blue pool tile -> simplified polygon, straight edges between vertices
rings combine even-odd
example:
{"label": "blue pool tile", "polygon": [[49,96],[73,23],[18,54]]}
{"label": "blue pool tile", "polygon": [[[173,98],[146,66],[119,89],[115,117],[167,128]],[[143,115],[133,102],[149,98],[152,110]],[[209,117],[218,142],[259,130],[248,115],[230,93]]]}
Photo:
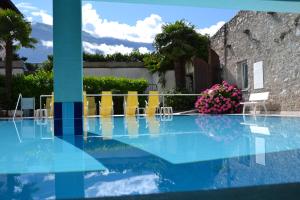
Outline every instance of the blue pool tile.
{"label": "blue pool tile", "polygon": [[75,135],[82,135],[83,133],[83,106],[82,102],[74,102],[74,125]]}
{"label": "blue pool tile", "polygon": [[54,132],[55,136],[62,136],[63,134],[63,127],[62,112],[63,112],[62,109],[62,103],[60,102],[55,102],[54,105]]}
{"label": "blue pool tile", "polygon": [[73,107],[74,103],[72,102],[64,102],[63,105],[63,135],[74,135],[74,105]]}

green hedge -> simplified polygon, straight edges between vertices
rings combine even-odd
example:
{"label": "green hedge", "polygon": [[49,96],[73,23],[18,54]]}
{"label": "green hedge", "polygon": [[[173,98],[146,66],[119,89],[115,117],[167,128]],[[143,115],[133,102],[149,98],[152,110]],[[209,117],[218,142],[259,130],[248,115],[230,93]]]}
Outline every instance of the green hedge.
{"label": "green hedge", "polygon": [[[193,107],[195,107],[194,104],[197,99],[197,97],[195,96],[166,96],[165,100],[165,104],[168,106],[171,106],[175,112],[179,112],[184,111],[196,109]],[[190,92],[186,90],[171,90],[166,93],[170,94],[189,94]]]}
{"label": "green hedge", "polygon": [[[23,97],[36,97],[36,105],[39,105],[39,99],[40,95],[45,94],[51,94],[53,90],[53,73],[41,70],[36,73],[29,75],[18,75],[13,77],[13,93],[12,98],[14,103],[10,107],[13,109],[19,93],[22,93]],[[137,91],[140,93],[144,93],[148,86],[148,82],[144,79],[129,79],[125,78],[105,77],[84,77],[83,83],[85,91],[89,94],[98,94],[104,90],[113,91],[113,93],[126,93],[131,90],[133,91]],[[4,76],[0,76],[0,96],[5,97],[4,89],[3,89],[5,85]],[[118,107],[122,106],[123,102],[116,103]],[[0,98],[0,104],[4,102],[4,98]],[[121,108],[116,108],[119,113]],[[122,101],[122,99],[118,100]]]}
{"label": "green hedge", "polygon": [[144,93],[148,86],[148,82],[144,79],[130,79],[126,78],[106,77],[85,77],[83,81],[84,85],[84,90],[89,94],[97,94],[101,92],[102,91],[108,91],[112,90],[115,93],[126,93],[129,91],[137,91],[140,93]]}

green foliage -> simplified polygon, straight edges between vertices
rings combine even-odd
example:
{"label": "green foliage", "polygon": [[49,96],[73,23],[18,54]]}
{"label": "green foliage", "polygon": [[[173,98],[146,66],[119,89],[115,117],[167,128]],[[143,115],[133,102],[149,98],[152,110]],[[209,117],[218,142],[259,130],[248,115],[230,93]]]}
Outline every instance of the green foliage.
{"label": "green foliage", "polygon": [[138,91],[139,93],[143,93],[146,89],[148,86],[148,82],[144,79],[129,79],[125,78],[107,77],[94,77],[90,76],[92,77],[85,77],[83,81],[84,85],[84,90],[89,94],[98,94],[102,91],[108,91],[112,90],[115,93],[126,93],[129,91]]}
{"label": "green foliage", "polygon": [[[198,97],[192,96],[166,96],[165,99],[165,103],[167,106],[171,106],[176,111],[185,111],[194,109],[194,103],[197,98]],[[166,93],[170,94],[188,94],[191,92],[184,90],[171,90]]]}
{"label": "green foliage", "polygon": [[[83,60],[87,62],[143,62],[144,58],[150,55],[151,54],[143,54],[138,51],[134,51],[129,54],[124,54],[118,53],[105,55],[101,54],[92,54],[84,53],[83,56]],[[41,64],[41,68],[44,70],[48,71],[52,71],[53,69],[53,55],[48,55],[48,59]]]}
{"label": "green foliage", "polygon": [[84,61],[91,62],[143,62],[144,57],[148,55],[149,54],[144,54],[140,53],[137,49],[137,51],[134,51],[129,54],[124,54],[118,53],[105,55],[101,54],[92,54],[84,53],[83,58]]}
{"label": "green foliage", "polygon": [[[163,81],[164,74],[168,69],[172,68],[175,70],[176,84],[176,88],[185,88],[185,78],[184,69],[186,61],[192,60],[195,56],[206,60],[208,59],[208,47],[209,41],[208,37],[197,33],[195,26],[183,20],[181,20],[174,23],[165,24],[162,28],[162,32],[156,35],[154,42],[154,46],[157,52],[163,59],[155,65],[151,65],[146,65],[153,71],[154,70],[160,72],[160,77]],[[154,56],[154,61],[156,61],[155,58]]]}
{"label": "green foliage", "polygon": [[[88,94],[100,94],[102,90],[103,91],[111,91],[115,94],[125,94],[129,91],[138,91],[138,93],[144,93],[148,86],[148,82],[144,79],[129,79],[125,78],[107,77],[85,77],[83,81],[84,83],[84,89],[87,93]],[[123,102],[124,98],[122,97],[113,97],[114,106],[114,110],[115,114],[122,114],[123,112]],[[145,101],[145,98],[141,97],[139,99],[140,106],[144,106],[143,105]],[[101,99],[97,98],[96,98],[96,103]]]}
{"label": "green foliage", "polygon": [[[27,22],[24,17],[20,14],[12,10],[7,9],[2,11],[0,8],[0,41],[3,41],[5,44],[6,57],[5,58],[6,69],[5,90],[5,97],[6,102],[1,105],[7,109],[11,106],[12,102],[12,65],[13,59],[17,57],[13,54],[17,51],[16,50],[22,47],[29,48],[34,48],[34,44],[37,43],[37,39],[31,38],[31,34],[32,30],[30,22]],[[4,91],[2,88],[0,92]]]}
{"label": "green foliage", "polygon": [[48,59],[41,64],[41,69],[47,71],[51,72],[53,69],[53,57],[52,55],[48,55]]}
{"label": "green foliage", "polygon": [[[13,77],[13,95],[12,93],[13,104],[9,106],[12,110],[20,92],[25,97],[36,97],[36,105],[39,105],[39,99],[40,95],[45,94],[51,94],[53,91],[53,73],[45,70],[40,70],[35,73],[28,75],[18,75]],[[129,79],[125,78],[105,77],[84,77],[84,88],[88,94],[100,94],[101,91],[106,90],[110,91],[111,90],[115,93],[126,93],[131,90],[136,91],[142,93],[146,90],[148,86],[148,82],[143,79]],[[4,87],[4,76],[0,76],[0,94],[2,97],[1,90],[3,94],[3,92],[1,88]],[[1,102],[5,98],[1,98],[0,102]]]}
{"label": "green foliage", "polygon": [[172,62],[166,57],[160,54],[156,53],[152,53],[147,55],[146,55],[143,60],[144,64],[148,69],[149,71],[153,73],[157,72],[162,73],[166,72],[167,70],[171,70],[173,67]]}
{"label": "green foliage", "polygon": [[22,15],[19,14],[12,10],[7,9],[9,10],[0,10],[0,40],[5,41],[14,41],[15,43],[14,45],[18,47],[24,47],[33,48],[35,43],[38,43],[35,39],[30,37],[32,30],[30,22],[27,22]]}
{"label": "green foliage", "polygon": [[161,54],[167,57],[173,61],[185,61],[190,59],[194,56],[197,56],[206,60],[207,60],[208,54],[207,48],[209,43],[208,37],[197,33],[195,26],[183,20],[182,20],[167,24],[162,27],[162,33],[156,35],[154,43],[156,50]]}

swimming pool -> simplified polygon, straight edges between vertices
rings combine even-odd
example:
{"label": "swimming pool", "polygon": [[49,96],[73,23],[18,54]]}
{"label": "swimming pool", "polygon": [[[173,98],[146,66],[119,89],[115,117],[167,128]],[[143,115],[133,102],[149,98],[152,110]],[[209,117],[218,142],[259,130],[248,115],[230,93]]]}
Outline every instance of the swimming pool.
{"label": "swimming pool", "polygon": [[[65,136],[61,138],[53,137],[53,120],[0,120],[0,199],[54,199],[99,197],[103,198],[127,196],[146,199],[160,196],[160,199],[167,199],[173,194],[180,199],[189,195],[197,195],[193,199],[204,192],[233,191],[238,194],[248,188],[256,188],[264,194],[261,188],[272,186],[282,195],[295,195],[294,191],[282,192],[284,188],[299,189],[300,177],[300,118],[294,117],[257,117],[229,115],[209,116],[195,115],[191,116],[172,116],[147,118],[143,117],[126,118],[122,117],[106,118],[84,118],[84,136]],[[248,195],[253,194],[251,190]]]}

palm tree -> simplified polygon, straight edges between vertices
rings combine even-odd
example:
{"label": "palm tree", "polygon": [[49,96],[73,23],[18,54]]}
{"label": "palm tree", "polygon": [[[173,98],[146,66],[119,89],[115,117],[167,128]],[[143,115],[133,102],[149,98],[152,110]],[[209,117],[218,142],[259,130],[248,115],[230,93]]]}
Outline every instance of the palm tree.
{"label": "palm tree", "polygon": [[174,23],[167,24],[162,27],[162,33],[157,34],[155,38],[154,45],[157,51],[173,62],[175,73],[176,85],[177,89],[185,89],[185,66],[186,62],[196,56],[207,60],[208,52],[208,37],[197,33],[195,26],[183,20],[181,20]]}
{"label": "palm tree", "polygon": [[12,88],[12,65],[14,52],[19,48],[22,47],[30,48],[34,48],[33,44],[34,45],[37,41],[30,36],[32,31],[31,24],[25,20],[22,15],[12,10],[6,9],[8,10],[0,10],[0,41],[3,41],[5,44],[5,51],[6,55],[5,60],[5,76],[6,97],[7,101],[6,104],[8,110],[11,106]]}

